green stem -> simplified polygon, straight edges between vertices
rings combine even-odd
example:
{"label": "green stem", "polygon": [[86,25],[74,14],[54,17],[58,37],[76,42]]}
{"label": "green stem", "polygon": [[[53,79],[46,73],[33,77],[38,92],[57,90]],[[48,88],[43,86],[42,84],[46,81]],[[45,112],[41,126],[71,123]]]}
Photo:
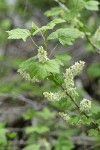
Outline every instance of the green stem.
{"label": "green stem", "polygon": [[58,42],[51,52],[49,56],[50,57],[53,53],[56,48],[57,48],[58,44]]}
{"label": "green stem", "polygon": [[40,32],[44,42],[45,50],[48,51],[47,41],[46,40],[41,30]]}
{"label": "green stem", "polygon": [[34,45],[38,48],[40,47],[35,43],[35,42],[31,36],[30,37],[30,38]]}

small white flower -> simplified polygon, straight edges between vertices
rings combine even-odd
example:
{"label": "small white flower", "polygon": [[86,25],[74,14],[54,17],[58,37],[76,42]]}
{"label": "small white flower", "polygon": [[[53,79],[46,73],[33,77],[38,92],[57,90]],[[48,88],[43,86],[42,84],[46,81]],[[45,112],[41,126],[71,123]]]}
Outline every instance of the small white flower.
{"label": "small white flower", "polygon": [[43,63],[47,61],[48,60],[50,59],[47,57],[47,53],[43,48],[41,45],[38,50],[38,52],[37,56],[39,60],[39,62],[42,62]]}
{"label": "small white flower", "polygon": [[87,99],[83,99],[80,103],[80,111],[89,111],[91,107],[91,101]]}
{"label": "small white flower", "polygon": [[71,117],[67,114],[63,112],[59,112],[59,115],[66,121],[68,121],[70,118]]}
{"label": "small white flower", "polygon": [[67,69],[66,70],[65,74],[63,75],[64,77],[64,81],[66,89],[68,93],[69,94],[73,97],[75,97],[75,95],[79,95],[78,94],[74,85],[74,76],[80,73],[80,72],[83,68],[85,62],[81,61],[77,62],[74,64],[74,65]]}
{"label": "small white flower", "polygon": [[52,92],[44,92],[43,94],[45,98],[46,98],[50,101],[58,101],[62,98],[66,96],[67,95],[63,92],[54,93]]}
{"label": "small white flower", "polygon": [[23,71],[19,69],[18,71],[23,77],[24,78],[29,81],[34,82],[39,82],[39,80],[34,76],[32,79],[29,74],[30,73],[28,73],[25,71]]}

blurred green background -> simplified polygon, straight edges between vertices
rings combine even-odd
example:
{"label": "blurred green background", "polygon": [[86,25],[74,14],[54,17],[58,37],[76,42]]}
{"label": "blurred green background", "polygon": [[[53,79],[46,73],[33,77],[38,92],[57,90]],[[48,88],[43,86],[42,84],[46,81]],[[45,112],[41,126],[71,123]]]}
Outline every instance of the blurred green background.
{"label": "blurred green background", "polygon": [[[13,0],[0,0],[0,150],[85,150],[95,141],[93,137],[87,138],[87,130],[84,126],[82,127],[76,128],[76,126],[72,126],[68,125],[58,116],[58,112],[67,110],[69,106],[72,114],[75,109],[76,108],[64,99],[58,103],[50,103],[42,97],[42,92],[46,90],[56,90],[54,84],[49,82],[34,84],[29,82],[23,79],[17,72],[19,64],[24,60],[33,56],[37,51],[35,47],[29,39],[25,43],[20,40],[8,40],[6,31],[16,28],[25,28],[30,29],[33,21],[39,26],[39,27],[49,22],[53,17],[46,17],[43,13],[53,7],[57,7],[59,4],[52,0]],[[84,95],[93,99],[96,103],[100,104],[100,56],[94,49],[90,44],[82,40],[77,40],[74,45],[66,48],[63,48],[60,44],[56,50],[66,52],[71,55],[72,59],[70,62],[66,63],[66,66],[70,66],[74,62],[81,59],[86,62],[86,67],[83,72],[83,74],[75,79],[76,85],[78,85],[78,91],[81,99]],[[100,11],[94,12],[83,10],[81,14],[84,22],[88,27],[92,34],[97,28],[100,24]],[[35,39],[39,45],[42,45],[41,37],[38,34]],[[64,3],[69,7],[72,5],[70,1],[61,0],[60,2]],[[55,43],[49,43],[50,49],[54,47]],[[100,140],[100,135],[99,137],[96,141]],[[78,118],[73,121],[78,122],[77,121]],[[83,135],[85,138],[81,139]]]}

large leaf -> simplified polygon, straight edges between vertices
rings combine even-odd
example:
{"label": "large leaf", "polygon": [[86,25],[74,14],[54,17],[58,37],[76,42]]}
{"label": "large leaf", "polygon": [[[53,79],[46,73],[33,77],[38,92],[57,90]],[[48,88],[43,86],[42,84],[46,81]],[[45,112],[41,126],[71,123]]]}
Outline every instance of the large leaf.
{"label": "large leaf", "polygon": [[8,31],[7,32],[9,36],[8,39],[23,39],[21,40],[26,41],[27,37],[29,37],[31,34],[29,30],[25,29],[21,29],[17,28],[18,29],[15,29]]}
{"label": "large leaf", "polygon": [[89,10],[93,10],[96,11],[100,9],[98,7],[99,3],[99,2],[95,0],[91,0],[85,3],[85,8]]}
{"label": "large leaf", "polygon": [[48,77],[48,72],[46,70],[44,66],[44,64],[37,62],[35,62],[29,66],[28,71],[30,75],[31,78],[35,77],[34,76],[38,79],[41,80],[45,78],[47,75]]}
{"label": "large leaf", "polygon": [[54,59],[48,61],[44,64],[45,66],[46,71],[47,69],[47,72],[58,73],[59,73],[60,66],[58,62]]}
{"label": "large leaf", "polygon": [[60,7],[54,7],[49,10],[45,12],[45,14],[47,17],[59,15],[61,12],[62,14],[63,9]]}
{"label": "large leaf", "polygon": [[39,63],[41,62],[36,61],[36,57],[32,57],[34,58],[31,58],[25,61],[20,64],[18,72],[25,72],[29,74],[31,78],[31,79],[35,76],[37,79],[42,80],[52,73],[59,73],[60,71],[60,65],[62,65],[60,61],[56,61],[56,59],[48,60],[48,61],[44,63]]}
{"label": "large leaf", "polygon": [[48,40],[51,40],[59,38],[58,37],[58,33],[57,32],[53,32],[48,36]]}
{"label": "large leaf", "polygon": [[74,44],[71,42],[73,42],[78,38],[81,36],[80,31],[76,30],[78,29],[72,28],[62,28],[60,29],[59,29],[52,33],[48,36],[48,40],[50,40],[58,38],[60,43],[65,46]]}

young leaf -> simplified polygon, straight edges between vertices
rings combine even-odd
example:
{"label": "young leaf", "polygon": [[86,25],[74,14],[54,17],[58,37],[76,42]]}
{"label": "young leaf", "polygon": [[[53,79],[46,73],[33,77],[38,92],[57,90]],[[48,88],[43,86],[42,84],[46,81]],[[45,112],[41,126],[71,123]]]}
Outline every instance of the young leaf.
{"label": "young leaf", "polygon": [[57,39],[58,37],[58,33],[56,32],[52,32],[48,37],[47,39],[50,40]]}
{"label": "young leaf", "polygon": [[39,29],[37,25],[34,23],[32,23],[32,31],[31,29],[32,34],[37,30]]}
{"label": "young leaf", "polygon": [[67,22],[65,20],[61,19],[56,19],[52,21],[51,22],[44,26],[43,26],[34,32],[33,35],[34,35],[39,32],[42,31],[46,32],[44,31],[48,30],[53,29],[56,25],[62,23]]}
{"label": "young leaf", "polygon": [[47,17],[59,15],[63,10],[61,7],[54,7],[44,13]]}
{"label": "young leaf", "polygon": [[25,42],[28,36],[29,37],[31,35],[30,31],[26,29],[22,29],[16,28],[18,29],[15,29],[8,31],[7,32],[9,36],[8,39],[21,39]]}

